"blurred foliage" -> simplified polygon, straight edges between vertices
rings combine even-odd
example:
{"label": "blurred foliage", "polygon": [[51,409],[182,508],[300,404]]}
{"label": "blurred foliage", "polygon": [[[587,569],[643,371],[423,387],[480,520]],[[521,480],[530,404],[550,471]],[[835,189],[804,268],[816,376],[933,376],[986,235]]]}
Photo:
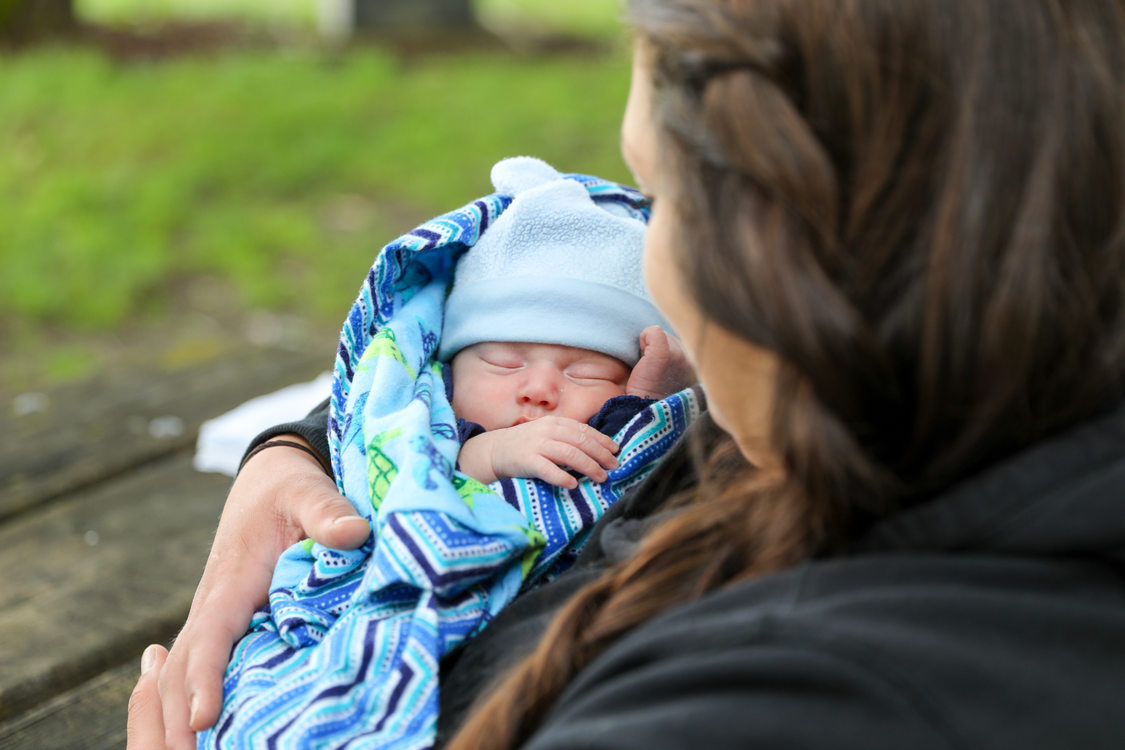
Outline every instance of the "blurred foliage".
{"label": "blurred foliage", "polygon": [[[77,0],[77,7],[80,14],[89,20],[101,23],[136,23],[157,22],[175,18],[234,18],[265,23],[311,28],[315,25],[318,0]],[[475,0],[474,5],[477,15],[486,26],[502,29],[527,26],[549,31],[601,36],[619,33],[620,4],[611,0]]]}
{"label": "blurred foliage", "polygon": [[478,16],[484,24],[501,30],[526,26],[554,32],[569,33],[585,36],[614,36],[623,33],[621,23],[623,2],[611,0],[512,0],[475,0],[475,8]]}
{"label": "blurred foliage", "polygon": [[313,27],[316,16],[317,0],[76,0],[76,7],[80,15],[88,21],[97,23],[140,24],[166,21],[172,19],[213,19],[218,18],[252,20],[296,26]]}
{"label": "blurred foliage", "polygon": [[486,54],[418,59],[407,64],[373,48],[356,48],[342,53],[249,51],[134,65],[115,64],[94,51],[45,49],[2,60],[0,74],[0,322],[41,320],[89,331],[106,330],[136,315],[158,313],[174,301],[180,281],[201,274],[230,279],[243,306],[294,310],[335,320],[347,307],[378,247],[422,220],[489,192],[488,167],[503,156],[531,152],[565,169],[628,179],[617,150],[617,131],[628,80],[626,56],[528,59]]}
{"label": "blurred foliage", "polygon": [[[628,83],[628,59],[615,0],[475,0],[484,26],[509,39],[561,33],[596,38],[597,44],[567,55],[535,56],[485,52],[401,57],[372,46],[328,48],[314,42],[316,0],[75,0],[78,13],[88,25],[126,27],[109,35],[118,42],[144,37],[142,56],[125,63],[98,50],[100,45],[35,47],[0,57],[0,341],[0,391],[80,376],[132,352],[145,357],[156,343],[215,347],[217,342],[192,339],[221,329],[236,337],[311,335],[331,352],[333,337],[379,247],[419,222],[491,191],[487,172],[494,161],[513,154],[539,155],[562,169],[629,180],[617,150],[617,132]],[[183,21],[217,20],[286,33],[232,37],[216,46],[194,47],[190,34],[167,41]]]}

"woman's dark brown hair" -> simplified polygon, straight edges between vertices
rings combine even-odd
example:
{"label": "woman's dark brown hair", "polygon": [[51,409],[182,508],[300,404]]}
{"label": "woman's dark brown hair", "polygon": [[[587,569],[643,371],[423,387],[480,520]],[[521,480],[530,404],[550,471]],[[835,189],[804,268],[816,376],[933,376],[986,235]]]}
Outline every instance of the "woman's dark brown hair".
{"label": "woman's dark brown hair", "polygon": [[1120,0],[630,0],[630,17],[652,62],[662,193],[677,216],[680,273],[705,318],[779,356],[772,438],[787,474],[773,483],[725,460],[671,518],[650,532],[634,557],[583,589],[560,612],[538,646],[473,713],[452,748],[513,747],[530,735],[571,678],[615,640],[656,613],[733,581],[774,571],[840,547],[876,518],[921,501],[983,466],[1122,399],[1125,356],[1125,2]]}

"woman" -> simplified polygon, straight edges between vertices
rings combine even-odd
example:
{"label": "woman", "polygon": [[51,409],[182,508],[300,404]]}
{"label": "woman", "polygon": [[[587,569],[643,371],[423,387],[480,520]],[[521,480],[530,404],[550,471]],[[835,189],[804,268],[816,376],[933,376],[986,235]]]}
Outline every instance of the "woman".
{"label": "woman", "polygon": [[[623,150],[642,187],[656,200],[645,253],[651,293],[692,355],[722,434],[698,431],[708,461],[698,466],[689,445],[603,519],[574,571],[513,603],[443,671],[443,730],[451,748],[794,747],[1120,747],[1125,728],[1118,704],[1125,682],[1125,306],[1125,3],[1115,0],[632,0],[629,12],[638,31],[636,68],[623,131]],[[220,628],[205,602],[193,610],[182,655],[151,651],[130,712],[137,747],[162,727],[153,681],[159,674],[171,747],[186,735],[185,684],[196,692],[196,726],[208,720],[208,695],[239,622]],[[214,577],[246,528],[237,508],[263,503],[315,534],[352,533],[351,520],[329,530],[297,503],[272,503],[259,488],[251,501],[232,497],[204,582],[204,599],[221,589]],[[287,448],[268,460],[291,467],[303,458]]]}

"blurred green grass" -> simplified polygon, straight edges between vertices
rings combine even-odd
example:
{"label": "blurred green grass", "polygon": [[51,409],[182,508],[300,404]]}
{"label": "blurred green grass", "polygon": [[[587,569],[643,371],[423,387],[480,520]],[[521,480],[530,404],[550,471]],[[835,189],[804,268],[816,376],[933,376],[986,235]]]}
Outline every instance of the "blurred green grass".
{"label": "blurred green grass", "polygon": [[222,18],[281,23],[286,25],[311,27],[315,23],[317,0],[75,0],[76,11],[86,20],[98,23],[144,23],[165,21],[169,19],[209,19]]}
{"label": "blurred green grass", "polygon": [[[0,316],[24,316],[94,329],[115,325],[140,305],[158,305],[168,283],[184,273],[216,273],[233,280],[248,306],[307,305],[312,313],[340,309],[339,301],[321,296],[338,285],[339,270],[367,266],[378,247],[409,227],[395,222],[404,212],[410,220],[451,209],[489,191],[488,169],[496,159],[519,153],[537,154],[564,169],[626,179],[615,140],[628,79],[623,59],[520,59],[483,55],[436,58],[404,66],[379,50],[358,48],[337,58],[310,51],[285,54],[248,52],[123,68],[90,51],[47,50],[7,60],[0,74],[0,212]],[[287,265],[304,274],[281,273]]]}
{"label": "blurred green grass", "polygon": [[[318,0],[77,0],[76,6],[80,14],[89,20],[101,23],[157,22],[175,18],[211,19],[228,18],[297,27],[311,28],[315,26]],[[601,36],[619,33],[620,3],[610,0],[473,0],[474,11],[483,24],[490,27],[528,26],[555,32]]]}
{"label": "blurred green grass", "polygon": [[[617,132],[628,83],[628,56],[622,45],[604,54],[534,57],[485,52],[403,59],[369,45],[330,51],[308,44],[282,49],[244,49],[131,64],[118,63],[90,48],[45,47],[0,59],[0,333],[17,357],[61,331],[97,338],[140,320],[163,320],[183,309],[183,289],[198,279],[219,279],[225,303],[241,310],[287,311],[334,327],[341,320],[378,248],[419,221],[489,192],[488,169],[497,159],[516,154],[535,154],[564,169],[629,180],[617,149]],[[99,361],[85,349],[61,343],[41,358],[50,377],[80,376]],[[126,4],[128,0],[82,0],[86,3]]]}

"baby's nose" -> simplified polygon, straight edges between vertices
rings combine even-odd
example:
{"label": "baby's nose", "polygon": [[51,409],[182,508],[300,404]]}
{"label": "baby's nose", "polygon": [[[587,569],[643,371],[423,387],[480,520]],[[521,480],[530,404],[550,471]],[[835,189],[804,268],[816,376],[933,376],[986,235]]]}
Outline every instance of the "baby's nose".
{"label": "baby's nose", "polygon": [[544,367],[533,367],[528,369],[524,383],[519,395],[519,403],[526,405],[531,405],[547,409],[553,409],[558,401],[560,389],[558,373]]}

